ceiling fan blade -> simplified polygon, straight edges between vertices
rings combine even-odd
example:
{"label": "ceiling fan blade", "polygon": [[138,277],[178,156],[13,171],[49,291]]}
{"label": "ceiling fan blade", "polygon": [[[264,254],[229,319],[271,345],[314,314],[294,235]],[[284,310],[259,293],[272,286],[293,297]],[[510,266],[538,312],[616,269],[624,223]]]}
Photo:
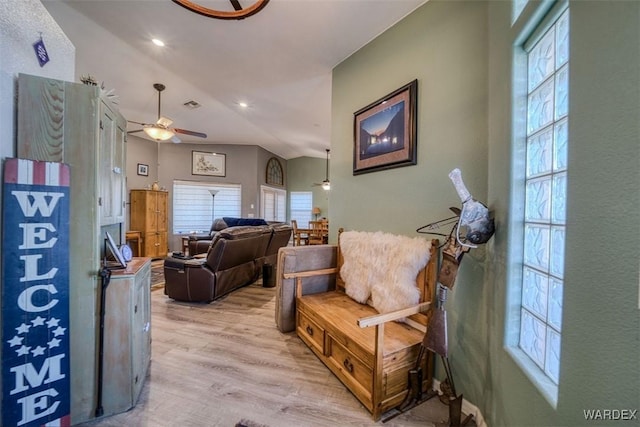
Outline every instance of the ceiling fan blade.
{"label": "ceiling fan blade", "polygon": [[136,132],[141,132],[144,130],[142,129],[137,129],[139,130],[127,131],[127,134],[138,133]]}
{"label": "ceiling fan blade", "polygon": [[207,134],[201,132],[197,132],[183,129],[175,128],[171,129],[176,133],[184,134],[198,137],[203,138],[207,138]]}
{"label": "ceiling fan blade", "polygon": [[129,120],[126,121],[129,123],[137,124],[139,125],[146,126],[149,124],[141,122],[140,122]]}
{"label": "ceiling fan blade", "polygon": [[240,4],[238,0],[229,0],[232,5],[236,11],[242,10],[242,6]]}

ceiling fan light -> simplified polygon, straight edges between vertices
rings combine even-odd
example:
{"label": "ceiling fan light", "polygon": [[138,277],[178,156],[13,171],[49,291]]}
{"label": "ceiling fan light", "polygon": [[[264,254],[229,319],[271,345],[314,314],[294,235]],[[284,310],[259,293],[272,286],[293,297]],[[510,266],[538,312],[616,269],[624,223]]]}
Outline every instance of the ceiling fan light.
{"label": "ceiling fan light", "polygon": [[327,191],[331,190],[330,189],[329,170],[329,154],[330,150],[326,148],[326,178],[323,182],[322,184],[322,188]]}
{"label": "ceiling fan light", "polygon": [[164,129],[164,128],[151,125],[152,126],[146,126],[143,128],[145,133],[150,137],[158,141],[165,141],[171,139],[175,134],[174,132],[168,129]]}

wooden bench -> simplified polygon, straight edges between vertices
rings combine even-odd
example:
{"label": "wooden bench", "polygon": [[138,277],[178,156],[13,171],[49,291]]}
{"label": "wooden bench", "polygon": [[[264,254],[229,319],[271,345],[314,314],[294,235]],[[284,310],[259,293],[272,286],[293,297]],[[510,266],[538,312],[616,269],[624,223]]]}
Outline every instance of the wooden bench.
{"label": "wooden bench", "polygon": [[[340,275],[340,270],[344,262],[343,255],[338,244],[338,262],[336,268],[288,273],[283,274],[284,279],[294,279],[296,284],[296,333],[320,359],[371,413],[374,420],[378,420],[382,414],[399,405],[408,393],[408,371],[414,368],[429,319],[427,311],[430,307],[436,285],[438,240],[432,240],[429,261],[416,277],[416,283],[421,295],[419,304],[390,313],[380,314],[371,306],[359,303],[352,299],[344,292],[345,284]],[[329,274],[337,274],[335,291],[304,295],[303,288],[304,278]],[[428,352],[422,363],[423,379],[422,390],[427,391],[432,387],[433,354]],[[400,323],[393,320],[405,318],[407,323]]]}

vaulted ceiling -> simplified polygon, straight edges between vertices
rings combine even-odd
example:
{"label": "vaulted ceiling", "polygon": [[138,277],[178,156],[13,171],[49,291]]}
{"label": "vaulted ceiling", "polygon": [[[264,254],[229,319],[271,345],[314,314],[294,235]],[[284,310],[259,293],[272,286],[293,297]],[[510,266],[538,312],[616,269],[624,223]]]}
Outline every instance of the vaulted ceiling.
{"label": "vaulted ceiling", "polygon": [[[118,96],[121,113],[129,120],[152,123],[157,119],[158,97],[153,83],[162,83],[167,87],[162,94],[162,115],[173,119],[175,127],[207,133],[206,139],[180,135],[181,141],[192,143],[245,144],[258,145],[286,159],[302,156],[323,157],[330,144],[331,96],[331,69],[427,0],[272,0],[258,13],[243,20],[219,20],[196,14],[169,0],[43,0],[44,5],[76,47],[76,78],[89,74]],[[228,0],[200,0],[195,3],[214,9],[233,10]],[[239,0],[243,7],[250,7],[256,0]],[[165,42],[164,48],[153,45],[153,37]],[[189,100],[199,103],[198,109],[184,106]],[[140,125],[130,124],[129,130],[139,129]]]}

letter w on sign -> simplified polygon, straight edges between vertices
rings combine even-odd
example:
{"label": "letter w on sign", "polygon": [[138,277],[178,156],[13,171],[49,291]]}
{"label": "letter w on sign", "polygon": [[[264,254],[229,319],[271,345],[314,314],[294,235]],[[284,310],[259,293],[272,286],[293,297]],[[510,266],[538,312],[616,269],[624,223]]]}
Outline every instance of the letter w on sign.
{"label": "letter w on sign", "polygon": [[67,164],[7,158],[4,165],[3,197],[2,292],[2,426],[70,426],[69,295],[69,200],[70,171]]}

